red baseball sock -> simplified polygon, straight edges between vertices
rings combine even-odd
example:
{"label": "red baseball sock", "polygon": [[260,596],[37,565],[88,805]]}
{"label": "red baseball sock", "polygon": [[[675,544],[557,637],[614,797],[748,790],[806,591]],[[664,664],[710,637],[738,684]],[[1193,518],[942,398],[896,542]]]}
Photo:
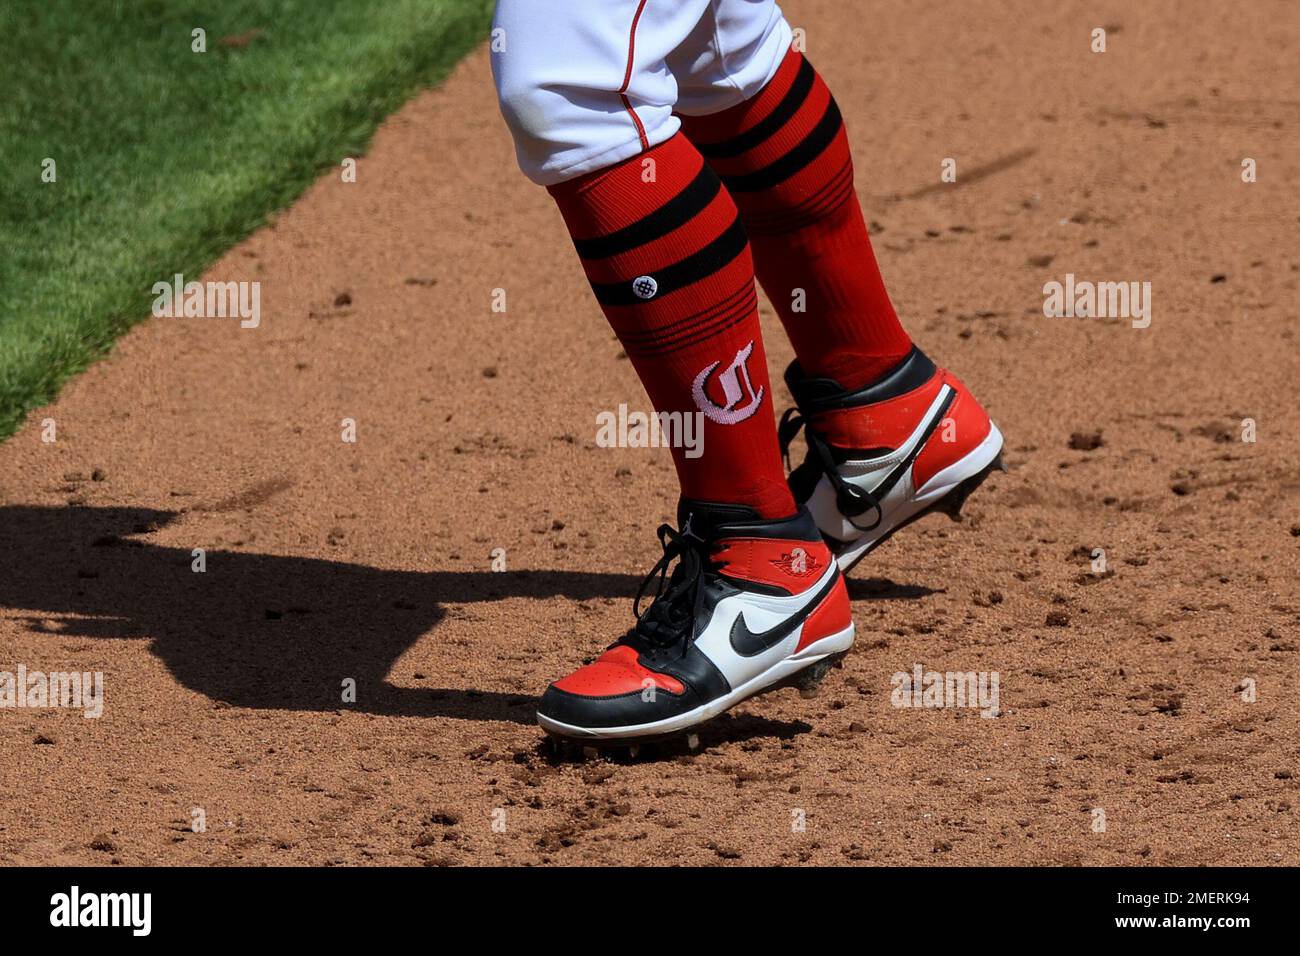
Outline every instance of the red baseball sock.
{"label": "red baseball sock", "polygon": [[769,519],[788,516],[797,510],[786,484],[776,437],[770,384],[757,311],[752,260],[735,204],[696,150],[680,135],[613,167],[550,187],[570,232],[595,295],[659,413],[702,414],[702,453],[695,457],[677,441],[671,449],[684,497],[714,502],[745,504]]}
{"label": "red baseball sock", "polygon": [[683,130],[722,179],[738,206],[752,246],[757,275],[778,312],[806,373],[833,378],[848,389],[862,386],[900,362],[912,348],[910,338],[902,328],[886,292],[854,190],[851,156],[840,113],[827,87],[802,55],[791,49],[771,82],[749,100],[716,114],[683,118]]}

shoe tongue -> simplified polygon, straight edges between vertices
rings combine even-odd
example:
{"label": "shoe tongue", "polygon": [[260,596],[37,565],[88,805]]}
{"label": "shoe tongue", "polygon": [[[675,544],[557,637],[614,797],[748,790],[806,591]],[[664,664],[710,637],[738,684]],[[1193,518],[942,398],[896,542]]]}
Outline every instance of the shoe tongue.
{"label": "shoe tongue", "polygon": [[597,658],[597,662],[609,663],[631,668],[636,666],[638,654],[635,649],[625,644],[616,644],[609,648]]}
{"label": "shoe tongue", "polygon": [[751,508],[742,505],[707,502],[685,498],[681,498],[678,507],[678,528],[684,533],[688,531],[695,536],[706,541],[712,541],[718,537],[718,528],[729,524],[757,521],[762,520],[761,516]]}

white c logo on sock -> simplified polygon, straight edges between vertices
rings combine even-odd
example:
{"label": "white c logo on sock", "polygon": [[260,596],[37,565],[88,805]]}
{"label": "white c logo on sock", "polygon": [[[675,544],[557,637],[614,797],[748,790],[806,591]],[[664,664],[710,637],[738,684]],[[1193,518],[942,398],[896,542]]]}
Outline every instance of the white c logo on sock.
{"label": "white c logo on sock", "polygon": [[[709,419],[720,424],[729,425],[744,421],[757,412],[765,393],[765,388],[760,387],[755,393],[746,363],[754,348],[753,340],[737,352],[731,364],[718,376],[727,404],[719,406],[705,392],[705,383],[722,362],[715,361],[701,371],[693,380],[692,394],[696,405]],[[747,394],[751,399],[741,407],[737,405]]]}

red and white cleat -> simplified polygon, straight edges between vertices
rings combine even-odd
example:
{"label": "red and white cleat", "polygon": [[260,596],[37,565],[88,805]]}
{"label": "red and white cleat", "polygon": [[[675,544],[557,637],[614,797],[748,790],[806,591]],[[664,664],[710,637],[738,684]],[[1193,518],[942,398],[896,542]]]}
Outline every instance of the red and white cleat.
{"label": "red and white cleat", "polygon": [[786,382],[797,404],[781,418],[780,441],[784,452],[802,427],[809,448],[806,460],[789,474],[795,500],[809,509],[844,572],[900,527],[931,511],[944,511],[957,521],[965,498],[995,469],[1002,469],[1002,435],[964,385],[915,347],[906,359],[879,379],[855,391],[847,391],[832,379],[807,377],[795,362],[786,371]]}
{"label": "red and white cleat", "polygon": [[[844,580],[814,521],[804,508],[788,519],[763,520],[744,507],[683,501],[679,509],[680,532],[665,524],[657,531],[665,553],[646,578],[637,600],[637,624],[595,660],[549,686],[538,705],[538,724],[552,736],[591,743],[636,740],[674,734],[697,726],[754,694],[791,683],[808,693],[853,643],[854,629]],[[640,613],[640,598],[652,583],[658,583],[654,601]]]}

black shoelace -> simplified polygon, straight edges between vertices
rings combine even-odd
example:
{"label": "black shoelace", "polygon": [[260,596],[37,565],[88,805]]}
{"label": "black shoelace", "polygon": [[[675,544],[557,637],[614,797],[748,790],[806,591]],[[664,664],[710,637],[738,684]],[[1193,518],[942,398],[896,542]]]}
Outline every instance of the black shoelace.
{"label": "black shoelace", "polygon": [[[643,643],[657,649],[666,649],[681,643],[684,652],[693,628],[700,585],[707,561],[704,553],[706,543],[687,528],[679,531],[664,523],[656,531],[664,553],[641,583],[634,604],[634,614],[638,621],[623,639],[635,643]],[[656,582],[654,598],[645,611],[641,610],[642,601],[652,582]],[[669,576],[669,568],[675,560],[679,563]]]}
{"label": "black shoelace", "polygon": [[[789,446],[802,428],[809,451],[803,463],[791,471],[789,481],[798,501],[807,501],[821,476],[825,475],[834,489],[839,510],[854,527],[865,532],[873,530],[882,522],[883,514],[879,501],[873,494],[844,480],[840,475],[829,445],[800,413],[795,406],[784,411],[779,425],[778,435],[782,456],[789,466]],[[874,520],[868,525],[860,525],[854,519],[871,510],[875,512]]]}

